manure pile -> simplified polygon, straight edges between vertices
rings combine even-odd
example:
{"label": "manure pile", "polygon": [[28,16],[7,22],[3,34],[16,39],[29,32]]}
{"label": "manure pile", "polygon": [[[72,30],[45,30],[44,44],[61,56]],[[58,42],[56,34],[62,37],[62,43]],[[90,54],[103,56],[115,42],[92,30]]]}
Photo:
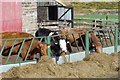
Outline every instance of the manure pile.
{"label": "manure pile", "polygon": [[86,58],[85,58],[81,61],[79,61],[71,63],[58,64],[54,64],[51,58],[49,58],[46,56],[42,57],[40,61],[36,64],[30,64],[19,67],[15,67],[11,69],[7,72],[6,73],[2,73],[2,77],[5,78],[88,78],[105,77],[118,77],[118,75],[117,75],[119,70],[118,65],[118,53],[114,53],[110,55],[103,53],[99,54],[97,53],[93,53],[88,55],[87,54]]}

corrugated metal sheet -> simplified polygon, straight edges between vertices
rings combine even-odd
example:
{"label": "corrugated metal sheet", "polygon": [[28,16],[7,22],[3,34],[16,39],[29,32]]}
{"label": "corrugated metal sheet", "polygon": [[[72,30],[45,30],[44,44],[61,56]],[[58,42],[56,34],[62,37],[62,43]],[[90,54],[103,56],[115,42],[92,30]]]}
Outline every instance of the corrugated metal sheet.
{"label": "corrugated metal sheet", "polygon": [[22,31],[22,17],[21,6],[21,2],[0,2],[0,11],[1,9],[0,14],[0,29],[1,27],[0,32],[11,31],[20,31],[18,32]]}

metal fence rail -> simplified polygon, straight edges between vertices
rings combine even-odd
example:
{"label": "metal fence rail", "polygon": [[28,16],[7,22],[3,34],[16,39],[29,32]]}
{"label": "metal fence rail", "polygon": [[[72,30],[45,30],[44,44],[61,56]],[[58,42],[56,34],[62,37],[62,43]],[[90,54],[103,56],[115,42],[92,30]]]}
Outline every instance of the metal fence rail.
{"label": "metal fence rail", "polygon": [[80,26],[78,27],[82,26],[85,26],[93,28],[105,27],[109,27],[118,25],[118,20],[111,20],[97,19],[87,19],[84,18],[80,19],[74,19],[74,25],[76,26]]}

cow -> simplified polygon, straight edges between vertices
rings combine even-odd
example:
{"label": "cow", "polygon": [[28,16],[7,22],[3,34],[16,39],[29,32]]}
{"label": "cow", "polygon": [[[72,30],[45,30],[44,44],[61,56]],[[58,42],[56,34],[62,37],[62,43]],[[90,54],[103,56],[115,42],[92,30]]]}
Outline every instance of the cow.
{"label": "cow", "polygon": [[[68,40],[71,44],[71,46],[76,47],[76,45],[77,42],[78,46],[82,46],[83,50],[85,50],[84,46],[83,47],[82,41],[84,43],[84,45],[86,44],[85,39],[85,32],[89,30],[90,29],[84,28],[73,28],[65,27],[61,27],[58,32],[60,35],[61,33],[61,38],[67,39],[67,42]],[[90,31],[89,36],[90,40],[89,49],[92,50],[94,49],[97,53],[101,53],[101,45],[97,36],[93,34],[95,33],[91,32]],[[69,49],[67,50],[71,52],[71,48],[67,48]],[[76,41],[76,42],[75,44],[75,39]],[[74,37],[72,36],[74,35]],[[82,40],[80,39],[82,38]],[[73,32],[73,35],[72,34]],[[81,38],[80,37],[81,35]]]}
{"label": "cow", "polygon": [[[31,34],[24,32],[2,32],[4,33],[0,33],[1,37],[1,39],[15,38],[19,39],[17,38],[27,38],[26,39],[23,45],[22,49],[20,53],[20,56],[22,59],[24,61],[27,54],[26,54],[30,45],[32,41],[33,40],[31,39],[35,37]],[[39,53],[41,57],[42,56],[46,55],[46,50],[50,45],[39,41],[37,38],[35,38],[30,49],[27,59],[33,59],[33,55]],[[7,40],[7,41],[5,45],[4,49],[2,53],[3,56],[8,56],[11,48],[12,48],[12,44],[15,43],[13,48],[12,53],[11,51],[11,55],[18,55],[18,51],[19,51],[21,46],[22,46],[23,39],[22,40],[20,39],[18,40],[16,40],[16,42],[13,41],[15,40]],[[4,45],[5,41],[2,40],[0,44],[0,50],[2,50],[2,46]]]}
{"label": "cow", "polygon": [[[66,54],[67,52],[66,43],[65,39],[59,37],[58,33],[56,32],[58,31],[54,31],[44,28],[40,28],[36,31],[35,35],[36,37],[45,36],[50,36],[51,37],[51,41],[50,45],[52,46],[50,46],[51,52],[51,56],[52,56],[57,58],[58,61],[58,57],[62,54],[61,53],[65,52]],[[43,43],[45,40],[42,40]]]}

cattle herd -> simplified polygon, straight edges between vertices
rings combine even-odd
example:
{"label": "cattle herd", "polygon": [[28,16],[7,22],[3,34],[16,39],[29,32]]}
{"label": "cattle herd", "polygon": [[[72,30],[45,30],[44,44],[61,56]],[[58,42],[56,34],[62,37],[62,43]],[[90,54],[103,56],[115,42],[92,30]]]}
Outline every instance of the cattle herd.
{"label": "cattle herd", "polygon": [[[84,28],[80,29],[76,28],[63,27],[58,30],[59,31],[54,31],[44,28],[39,28],[36,32],[34,37],[32,34],[31,34],[24,32],[6,32],[0,33],[1,36],[2,34],[2,38],[0,39],[11,38],[13,39],[9,40],[5,41],[5,40],[0,41],[0,50],[2,54],[2,56],[14,55],[18,55],[22,58],[23,62],[26,58],[27,55],[27,59],[33,59],[34,54],[40,53],[38,54],[40,55],[39,57],[46,55],[47,55],[46,49],[49,47],[50,47],[50,52],[52,57],[56,57],[57,60],[61,54],[62,53],[64,52],[66,55],[69,51],[70,54],[72,51],[72,47],[82,47],[84,51],[85,49],[85,43],[86,45],[85,38],[85,32],[89,29]],[[94,51],[98,53],[101,53],[101,45],[97,36],[92,32],[90,32],[89,35],[90,41],[89,45],[89,49],[90,51]],[[43,37],[49,36],[50,38],[50,44],[45,43],[45,38],[41,38],[41,36],[45,36]],[[24,39],[20,39],[16,40],[12,38],[14,38],[22,38]],[[4,48],[3,50],[3,46],[4,44]],[[11,50],[12,47],[12,52]]]}

